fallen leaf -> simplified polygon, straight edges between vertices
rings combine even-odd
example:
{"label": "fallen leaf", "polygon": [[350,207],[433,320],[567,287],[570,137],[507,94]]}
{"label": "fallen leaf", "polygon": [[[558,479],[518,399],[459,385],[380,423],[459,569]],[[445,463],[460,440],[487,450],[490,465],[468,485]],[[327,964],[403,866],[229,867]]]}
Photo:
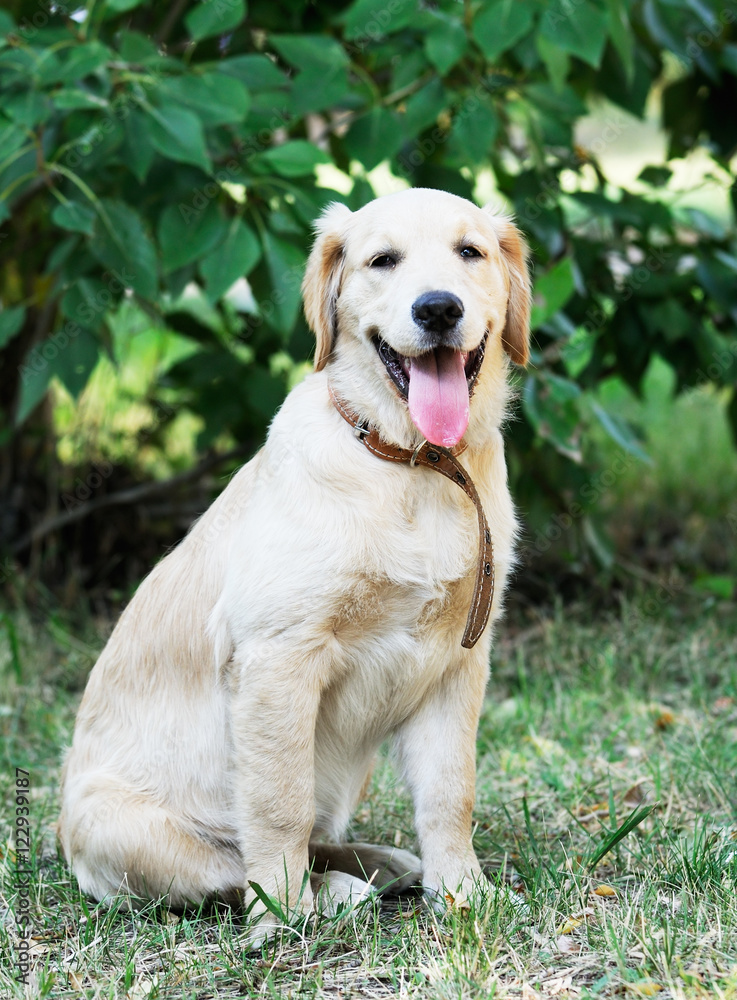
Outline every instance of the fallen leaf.
{"label": "fallen leaf", "polygon": [[653,996],[660,992],[664,987],[660,984],[651,980],[643,980],[636,983],[627,984],[630,989],[638,995],[643,996]]}
{"label": "fallen leaf", "polygon": [[580,954],[583,949],[583,943],[567,934],[563,934],[556,939],[556,947],[559,952],[567,954]]}
{"label": "fallen leaf", "polygon": [[570,934],[578,927],[585,922],[585,917],[570,917],[563,921],[557,929],[557,933],[560,935],[566,935]]}
{"label": "fallen leaf", "polygon": [[642,787],[647,779],[641,779],[629,788],[625,793],[623,797],[623,803],[627,805],[636,805],[644,801],[645,795],[645,789]]}
{"label": "fallen leaf", "polygon": [[611,886],[607,884],[599,884],[594,890],[595,894],[601,897],[617,897],[617,891]]}
{"label": "fallen leaf", "polygon": [[657,729],[662,731],[668,729],[674,724],[675,718],[674,713],[667,709],[658,709],[654,719],[654,724]]}
{"label": "fallen leaf", "polygon": [[81,991],[84,989],[83,978],[78,975],[74,970],[70,969],[68,970],[69,984],[71,988],[76,991]]}
{"label": "fallen leaf", "polygon": [[600,812],[609,813],[609,805],[608,801],[600,801],[591,805],[581,804],[576,811],[579,816],[591,814],[595,814]]}

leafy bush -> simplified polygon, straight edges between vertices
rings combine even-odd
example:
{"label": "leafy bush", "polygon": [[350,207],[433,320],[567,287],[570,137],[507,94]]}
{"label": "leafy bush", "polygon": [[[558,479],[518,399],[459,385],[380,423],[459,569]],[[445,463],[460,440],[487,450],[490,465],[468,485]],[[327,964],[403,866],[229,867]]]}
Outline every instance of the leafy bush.
{"label": "leafy bush", "polygon": [[[387,161],[396,178],[473,197],[477,176],[488,169],[499,200],[512,208],[531,243],[536,263],[533,366],[521,379],[521,417],[511,428],[510,458],[518,496],[568,510],[573,496],[581,525],[590,511],[587,427],[600,423],[627,454],[642,454],[633,429],[596,399],[599,385],[615,375],[636,391],[656,354],[675,370],[678,390],[704,382],[732,386],[736,377],[737,256],[732,222],[683,205],[672,181],[672,161],[702,148],[715,184],[722,185],[737,143],[735,8],[706,0],[556,0],[474,1],[362,0],[305,5],[291,0],[207,0],[163,5],[137,0],[105,0],[89,5],[11,0],[0,14],[0,214],[4,263],[0,293],[0,390],[5,407],[1,431],[6,535],[20,532],[59,503],[59,481],[48,473],[56,458],[41,442],[49,430],[48,411],[39,407],[53,378],[78,398],[103,354],[110,354],[115,320],[133,305],[144,326],[173,330],[190,345],[147,393],[166,423],[186,409],[201,418],[200,450],[230,438],[253,449],[312,342],[300,311],[299,285],[314,218],[335,198],[357,209],[374,195],[370,171]],[[653,88],[660,88],[669,162],[649,164],[629,191],[605,176],[600,158],[607,145],[644,112]],[[599,133],[583,149],[573,140],[576,122],[603,99]],[[737,428],[737,400],[732,389],[730,415]]]}

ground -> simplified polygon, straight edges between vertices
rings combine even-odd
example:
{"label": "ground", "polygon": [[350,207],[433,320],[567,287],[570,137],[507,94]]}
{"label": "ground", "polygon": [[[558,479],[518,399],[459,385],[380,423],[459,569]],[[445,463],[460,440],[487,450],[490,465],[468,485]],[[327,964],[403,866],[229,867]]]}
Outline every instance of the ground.
{"label": "ground", "polygon": [[[291,929],[254,955],[243,951],[245,917],[228,909],[181,917],[158,908],[133,916],[85,900],[56,851],[52,827],[57,809],[60,750],[68,742],[81,687],[109,624],[91,621],[81,630],[53,613],[42,624],[15,613],[0,668],[7,680],[0,717],[3,745],[2,892],[0,899],[0,992],[3,996],[196,998],[253,996],[470,998],[635,996],[735,998],[737,992],[737,622],[732,602],[681,594],[655,602],[645,592],[604,611],[581,604],[525,610],[516,605],[500,631],[479,739],[475,845],[490,877],[487,897],[474,908],[437,916],[412,897]],[[26,995],[12,974],[18,950],[16,864],[11,831],[16,766],[30,773],[32,864],[30,920],[31,987]],[[355,817],[354,836],[414,848],[411,808],[388,754],[382,756],[370,795]]]}

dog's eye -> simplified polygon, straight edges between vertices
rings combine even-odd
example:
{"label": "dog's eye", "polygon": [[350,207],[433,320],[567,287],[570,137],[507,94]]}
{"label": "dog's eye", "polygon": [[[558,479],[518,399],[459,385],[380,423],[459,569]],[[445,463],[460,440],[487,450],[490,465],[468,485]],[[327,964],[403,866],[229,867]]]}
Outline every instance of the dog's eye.
{"label": "dog's eye", "polygon": [[375,268],[393,268],[396,263],[396,258],[389,254],[380,254],[371,260],[370,267]]}
{"label": "dog's eye", "polygon": [[460,250],[460,256],[467,259],[483,257],[482,256],[481,252],[475,247],[471,245],[465,245]]}

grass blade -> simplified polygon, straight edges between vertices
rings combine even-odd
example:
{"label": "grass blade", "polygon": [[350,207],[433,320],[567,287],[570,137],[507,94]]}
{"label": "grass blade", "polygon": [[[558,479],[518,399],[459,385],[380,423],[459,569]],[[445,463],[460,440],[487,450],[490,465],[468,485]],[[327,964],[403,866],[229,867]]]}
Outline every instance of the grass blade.
{"label": "grass blade", "polygon": [[590,869],[595,868],[599,861],[650,815],[656,807],[657,803],[651,805],[636,807],[616,830],[609,833],[595,853],[586,863],[586,867]]}

